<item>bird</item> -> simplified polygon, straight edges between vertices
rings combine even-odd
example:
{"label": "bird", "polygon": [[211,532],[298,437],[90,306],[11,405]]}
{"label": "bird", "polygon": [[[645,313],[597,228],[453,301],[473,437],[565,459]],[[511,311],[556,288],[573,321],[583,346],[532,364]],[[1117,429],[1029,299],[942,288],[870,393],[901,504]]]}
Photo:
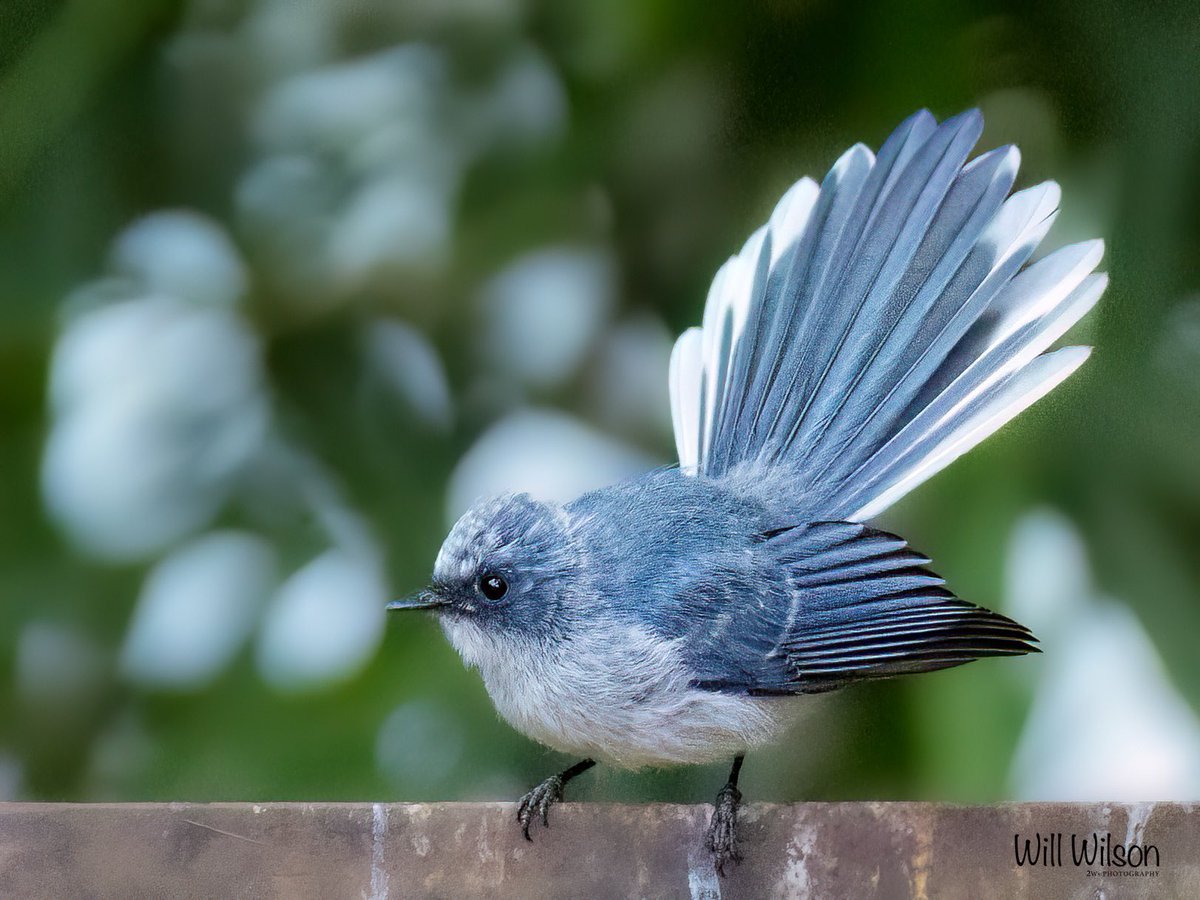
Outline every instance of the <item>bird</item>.
{"label": "bird", "polygon": [[768,219],[715,274],[699,325],[681,333],[666,371],[678,462],[593,491],[562,504],[516,493],[480,500],[454,524],[436,557],[430,586],[388,609],[432,611],[467,666],[477,669],[499,714],[521,733],[581,760],[533,788],[517,805],[517,825],[528,839],[573,779],[599,762],[630,769],[732,761],[729,779],[718,793],[704,841],[719,874],[740,860],[738,781],[746,752],[781,739],[812,696],[874,679],[934,671],[983,658],[1037,653],[1036,636],[1012,619],[959,598],[904,539],[869,524],[886,509],[1055,387],[1085,362],[1091,347],[1051,348],[1096,302],[1107,285],[1099,239],[1069,245],[1031,260],[1057,215],[1061,189],[1051,181],[1012,193],[1021,154],[1010,144],[968,159],[983,130],[982,113],[973,109],[940,122],[926,109],[909,116],[874,153],[860,142],[843,153],[819,184],[806,176],[785,192]]}

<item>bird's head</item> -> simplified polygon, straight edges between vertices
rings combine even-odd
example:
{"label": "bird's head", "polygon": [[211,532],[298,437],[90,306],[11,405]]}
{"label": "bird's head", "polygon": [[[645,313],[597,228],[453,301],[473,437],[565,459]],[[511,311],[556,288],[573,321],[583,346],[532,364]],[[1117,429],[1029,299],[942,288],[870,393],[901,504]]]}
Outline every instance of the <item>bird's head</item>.
{"label": "bird's head", "polygon": [[479,665],[481,655],[499,641],[537,641],[551,635],[558,625],[557,617],[576,580],[579,558],[562,508],[532,499],[528,494],[512,494],[480,501],[459,519],[445,540],[438,554],[430,587],[411,598],[388,605],[391,610],[427,609],[439,613],[445,632],[468,664]]}

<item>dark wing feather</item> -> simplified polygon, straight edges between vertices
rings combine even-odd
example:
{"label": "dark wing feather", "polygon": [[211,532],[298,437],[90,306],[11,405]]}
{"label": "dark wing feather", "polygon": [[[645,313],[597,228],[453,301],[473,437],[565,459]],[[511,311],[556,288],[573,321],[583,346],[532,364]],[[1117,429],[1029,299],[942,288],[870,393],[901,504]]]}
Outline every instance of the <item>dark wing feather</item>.
{"label": "dark wing feather", "polygon": [[[709,625],[694,622],[685,645],[701,688],[762,694],[826,692],[859,681],[936,670],[982,658],[1037,652],[1030,630],[1002,615],[960,600],[944,587],[943,580],[925,567],[929,561],[896,536],[855,523],[831,522],[812,524],[765,534],[754,555],[754,571],[723,579],[706,577]],[[766,581],[768,566],[775,578]],[[720,629],[710,627],[719,618]]]}

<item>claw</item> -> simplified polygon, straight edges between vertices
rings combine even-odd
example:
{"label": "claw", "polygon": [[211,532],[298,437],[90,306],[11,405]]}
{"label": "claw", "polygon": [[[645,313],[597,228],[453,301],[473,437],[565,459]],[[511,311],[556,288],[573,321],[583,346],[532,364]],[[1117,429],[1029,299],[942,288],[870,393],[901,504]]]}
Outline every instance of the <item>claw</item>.
{"label": "claw", "polygon": [[737,813],[742,796],[736,786],[726,785],[717,796],[712,817],[705,841],[706,847],[713,855],[715,869],[719,875],[724,876],[727,865],[741,863],[742,856],[739,850],[736,831]]}
{"label": "claw", "polygon": [[562,800],[563,796],[564,779],[559,775],[550,777],[523,796],[518,804],[517,819],[527,840],[532,841],[530,828],[536,818],[540,817],[543,827],[549,827],[549,809],[553,804]]}
{"label": "claw", "polygon": [[529,831],[529,817],[527,813],[529,806],[530,794],[526,794],[519,802],[516,819],[519,825],[522,826],[522,830],[526,840],[532,841]]}

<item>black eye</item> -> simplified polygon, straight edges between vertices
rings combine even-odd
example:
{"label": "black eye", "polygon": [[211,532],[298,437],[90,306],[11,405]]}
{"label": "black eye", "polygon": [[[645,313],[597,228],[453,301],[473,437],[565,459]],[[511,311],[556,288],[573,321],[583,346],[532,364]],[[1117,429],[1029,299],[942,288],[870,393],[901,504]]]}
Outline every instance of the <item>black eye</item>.
{"label": "black eye", "polygon": [[481,593],[490,601],[497,601],[504,597],[508,590],[508,585],[504,578],[493,572],[485,572],[479,577],[478,586]]}

